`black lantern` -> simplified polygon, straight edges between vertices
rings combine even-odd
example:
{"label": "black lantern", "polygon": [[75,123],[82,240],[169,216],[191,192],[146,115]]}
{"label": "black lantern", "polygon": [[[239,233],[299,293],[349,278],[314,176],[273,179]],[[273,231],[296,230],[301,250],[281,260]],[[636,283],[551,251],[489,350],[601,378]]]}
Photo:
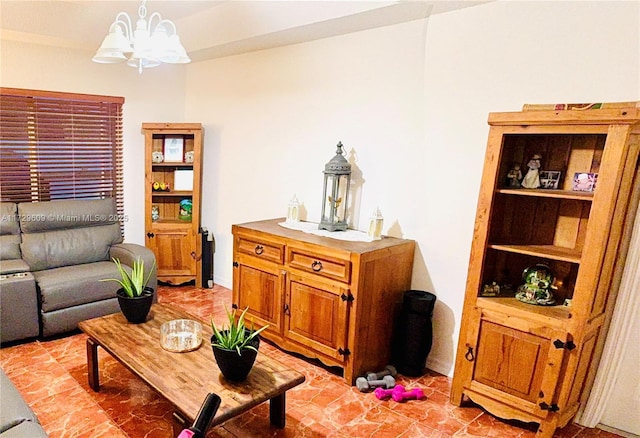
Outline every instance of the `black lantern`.
{"label": "black lantern", "polygon": [[324,176],[323,203],[320,223],[318,228],[330,231],[344,231],[348,228],[346,219],[350,186],[351,168],[350,164],[343,155],[343,146],[340,141],[337,146],[336,155],[325,165]]}

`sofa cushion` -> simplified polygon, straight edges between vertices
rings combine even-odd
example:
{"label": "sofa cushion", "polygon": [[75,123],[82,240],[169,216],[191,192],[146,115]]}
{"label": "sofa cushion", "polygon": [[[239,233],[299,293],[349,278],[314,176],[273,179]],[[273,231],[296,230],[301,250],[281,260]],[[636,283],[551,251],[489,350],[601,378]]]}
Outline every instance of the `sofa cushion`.
{"label": "sofa cushion", "polygon": [[10,202],[0,202],[0,260],[20,259],[20,250],[19,246],[20,242],[20,232],[17,211],[17,204]]}
{"label": "sofa cushion", "polygon": [[10,202],[0,202],[0,235],[18,235],[20,232],[18,219],[17,212],[17,204]]}
{"label": "sofa cushion", "polygon": [[19,259],[21,258],[20,247],[20,235],[14,235],[8,234],[6,235],[0,235],[0,260],[8,260]]}
{"label": "sofa cushion", "polygon": [[84,227],[99,226],[118,223],[114,198],[106,199],[84,200],[66,200],[26,203],[19,203],[18,209],[21,233],[36,233],[57,230]]}
{"label": "sofa cushion", "polygon": [[115,223],[110,225],[58,230],[31,234],[23,234],[21,246],[22,257],[29,265],[33,271],[38,271],[65,266],[109,260],[109,246],[122,241],[119,225]]}
{"label": "sofa cushion", "polygon": [[23,399],[21,395],[7,376],[4,371],[0,370],[0,387],[2,391],[0,398],[0,433],[4,432],[9,429],[25,421],[30,421],[37,422],[37,418]]}
{"label": "sofa cushion", "polygon": [[34,272],[33,274],[36,280],[40,293],[41,306],[42,312],[48,312],[116,297],[116,291],[120,286],[115,282],[100,282],[99,279],[112,278],[120,278],[114,262],[106,261],[93,263],[62,267]]}
{"label": "sofa cushion", "polygon": [[0,275],[5,275],[19,273],[24,273],[30,271],[30,267],[24,260],[20,259],[16,259],[14,260],[6,260],[0,261]]}

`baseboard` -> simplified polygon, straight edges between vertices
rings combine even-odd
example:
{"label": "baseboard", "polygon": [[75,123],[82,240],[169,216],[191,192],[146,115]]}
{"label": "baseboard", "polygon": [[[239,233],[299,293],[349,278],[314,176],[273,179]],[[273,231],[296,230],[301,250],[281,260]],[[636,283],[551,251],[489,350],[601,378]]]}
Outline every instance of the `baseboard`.
{"label": "baseboard", "polygon": [[602,424],[597,424],[596,428],[603,430],[607,432],[613,433],[622,437],[627,438],[640,438],[640,436],[632,433],[627,432],[607,426]]}
{"label": "baseboard", "polygon": [[449,377],[452,377],[453,373],[453,366],[450,362],[441,360],[434,358],[433,359],[429,357],[426,362],[426,368]]}

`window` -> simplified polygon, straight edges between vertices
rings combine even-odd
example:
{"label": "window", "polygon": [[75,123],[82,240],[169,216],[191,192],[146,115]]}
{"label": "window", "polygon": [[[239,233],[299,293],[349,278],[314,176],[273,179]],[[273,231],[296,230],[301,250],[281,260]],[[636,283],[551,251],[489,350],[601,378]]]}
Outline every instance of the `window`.
{"label": "window", "polygon": [[84,199],[115,198],[119,216],[123,217],[122,113],[124,98],[8,88],[0,88],[0,197],[2,201],[27,202],[67,199]]}

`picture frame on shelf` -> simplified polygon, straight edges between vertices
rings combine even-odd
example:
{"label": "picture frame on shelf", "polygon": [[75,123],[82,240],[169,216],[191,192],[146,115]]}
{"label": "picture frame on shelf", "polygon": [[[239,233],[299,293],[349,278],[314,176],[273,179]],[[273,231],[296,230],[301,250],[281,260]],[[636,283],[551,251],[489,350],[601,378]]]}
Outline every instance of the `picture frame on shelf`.
{"label": "picture frame on shelf", "polygon": [[540,172],[539,176],[540,178],[540,189],[558,189],[560,184],[561,176],[561,171],[550,171],[544,170]]}
{"label": "picture frame on shelf", "polygon": [[193,177],[194,175],[193,170],[188,170],[178,169],[174,171],[174,190],[179,191],[193,191]]}
{"label": "picture frame on shelf", "polygon": [[598,175],[597,173],[580,173],[576,172],[574,176],[572,188],[573,191],[589,192],[593,192],[595,190],[597,181]]}
{"label": "picture frame on shelf", "polygon": [[180,135],[166,135],[164,138],[164,162],[184,162],[184,137]]}

